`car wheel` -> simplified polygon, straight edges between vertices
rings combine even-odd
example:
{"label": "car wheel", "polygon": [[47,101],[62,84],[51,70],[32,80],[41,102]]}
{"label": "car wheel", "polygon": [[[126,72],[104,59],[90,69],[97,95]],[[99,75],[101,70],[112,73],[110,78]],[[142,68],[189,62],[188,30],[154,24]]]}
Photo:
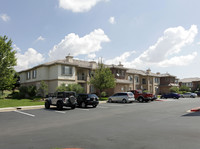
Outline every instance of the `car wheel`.
{"label": "car wheel", "polygon": [[63,103],[61,102],[57,102],[57,108],[58,110],[62,110],[63,107]]}
{"label": "car wheel", "polygon": [[48,109],[50,108],[50,104],[49,101],[45,101],[45,108]]}
{"label": "car wheel", "polygon": [[108,100],[109,103],[112,103],[112,99],[110,97]]}
{"label": "car wheel", "polygon": [[75,109],[76,107],[76,105],[72,105],[71,108],[71,109]]}
{"label": "car wheel", "polygon": [[123,98],[122,103],[127,103],[127,101],[128,100],[124,99]]}
{"label": "car wheel", "polygon": [[96,108],[98,106],[96,105],[91,105],[94,107],[92,108]]}
{"label": "car wheel", "polygon": [[86,102],[82,102],[81,105],[82,108],[86,108],[88,106],[84,103]]}
{"label": "car wheel", "polygon": [[143,102],[143,98],[141,97],[139,97],[138,100],[139,102]]}

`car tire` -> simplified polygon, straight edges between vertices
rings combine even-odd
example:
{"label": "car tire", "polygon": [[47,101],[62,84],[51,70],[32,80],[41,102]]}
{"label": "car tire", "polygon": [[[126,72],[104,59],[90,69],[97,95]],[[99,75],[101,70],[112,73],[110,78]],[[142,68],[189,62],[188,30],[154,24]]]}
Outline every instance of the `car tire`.
{"label": "car tire", "polygon": [[138,100],[141,104],[143,101],[144,101],[142,97],[139,97]]}
{"label": "car tire", "polygon": [[71,109],[75,109],[76,107],[76,105],[72,105],[71,108]]}
{"label": "car tire", "polygon": [[108,100],[109,103],[112,103],[112,99],[110,97]]}
{"label": "car tire", "polygon": [[62,110],[63,108],[63,103],[59,101],[58,103],[57,101],[57,110]]}
{"label": "car tire", "polygon": [[127,101],[128,100],[124,99],[123,98],[122,103],[126,104],[124,103],[127,103]]}
{"label": "car tire", "polygon": [[50,104],[49,101],[45,101],[45,108],[48,109],[50,108]]}
{"label": "car tire", "polygon": [[86,108],[87,106],[85,102],[82,102],[81,105],[82,108]]}
{"label": "car tire", "polygon": [[94,107],[92,108],[96,108],[98,106],[96,105],[91,105]]}

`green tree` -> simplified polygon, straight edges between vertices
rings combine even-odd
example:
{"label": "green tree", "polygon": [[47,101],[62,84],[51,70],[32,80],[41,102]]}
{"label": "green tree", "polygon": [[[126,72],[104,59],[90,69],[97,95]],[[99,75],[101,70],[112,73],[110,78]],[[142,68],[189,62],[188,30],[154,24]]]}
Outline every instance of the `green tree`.
{"label": "green tree", "polygon": [[79,84],[69,84],[67,87],[65,83],[62,83],[61,85],[57,87],[56,91],[73,91],[77,93],[84,93],[84,88]]}
{"label": "green tree", "polygon": [[67,84],[63,83],[55,89],[57,90],[55,91],[59,92],[66,91],[66,85]]}
{"label": "green tree", "polygon": [[186,86],[181,86],[179,90],[182,91],[189,92],[190,90],[190,88]]}
{"label": "green tree", "polygon": [[99,90],[100,94],[100,99],[101,97],[101,92],[105,90],[106,89],[110,88],[114,88],[115,86],[116,85],[114,76],[109,68],[107,68],[102,64],[101,63],[96,71],[95,70],[94,76],[91,77],[90,84],[92,84],[95,88]]}
{"label": "green tree", "polygon": [[79,84],[70,84],[66,87],[67,91],[73,91],[79,94],[80,93],[84,93],[84,88]]}
{"label": "green tree", "polygon": [[170,90],[170,92],[177,93],[179,92],[179,88],[177,87],[171,87]]}
{"label": "green tree", "polygon": [[17,83],[16,82],[16,78],[14,79],[15,74],[14,65],[15,67],[17,63],[17,59],[15,57],[16,51],[12,50],[12,41],[10,40],[8,40],[7,36],[2,37],[1,35],[0,38],[0,89],[3,95],[3,91],[6,90],[11,90],[13,88],[13,84]]}
{"label": "green tree", "polygon": [[41,81],[39,89],[38,88],[38,93],[41,94],[42,97],[46,97],[44,96],[47,95],[48,91],[48,85],[43,81]]}

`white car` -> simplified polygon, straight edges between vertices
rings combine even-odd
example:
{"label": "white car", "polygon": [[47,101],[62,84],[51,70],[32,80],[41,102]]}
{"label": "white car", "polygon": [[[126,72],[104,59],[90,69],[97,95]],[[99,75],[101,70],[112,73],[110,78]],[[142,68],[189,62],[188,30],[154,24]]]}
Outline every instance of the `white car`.
{"label": "white car", "polygon": [[186,98],[193,98],[197,97],[197,94],[195,93],[187,92],[189,93],[185,93],[181,95],[181,97]]}
{"label": "white car", "polygon": [[122,92],[120,93],[116,93],[108,98],[108,102],[111,102],[109,103],[114,102],[118,102],[127,103],[135,101],[134,94],[131,92]]}

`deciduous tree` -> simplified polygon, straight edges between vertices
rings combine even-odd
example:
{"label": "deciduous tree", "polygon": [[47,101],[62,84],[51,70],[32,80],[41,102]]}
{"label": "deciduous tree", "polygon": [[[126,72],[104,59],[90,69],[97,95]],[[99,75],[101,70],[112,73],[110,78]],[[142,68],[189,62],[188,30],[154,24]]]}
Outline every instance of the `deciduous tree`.
{"label": "deciduous tree", "polygon": [[16,79],[14,79],[15,74],[14,65],[15,67],[17,63],[16,60],[17,62],[15,55],[16,53],[17,52],[12,49],[12,41],[10,40],[8,40],[7,36],[2,37],[1,35],[0,38],[0,91],[2,91],[2,95],[4,90],[9,90],[13,88],[13,83],[14,85],[16,83]]}
{"label": "deciduous tree", "polygon": [[95,71],[94,76],[91,77],[90,84],[91,84],[97,89],[100,91],[100,95],[101,97],[101,92],[105,90],[106,89],[110,88],[114,88],[115,86],[116,85],[114,76],[109,68],[106,68],[103,64],[99,64],[99,68]]}

